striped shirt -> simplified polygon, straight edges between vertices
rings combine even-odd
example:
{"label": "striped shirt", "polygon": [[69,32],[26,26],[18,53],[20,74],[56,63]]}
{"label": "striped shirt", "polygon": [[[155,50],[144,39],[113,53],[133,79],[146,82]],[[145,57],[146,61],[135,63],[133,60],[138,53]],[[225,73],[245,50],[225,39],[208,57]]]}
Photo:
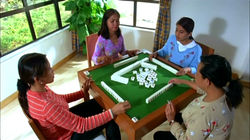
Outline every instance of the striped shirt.
{"label": "striped shirt", "polygon": [[50,88],[46,86],[47,92],[36,92],[29,90],[27,93],[27,97],[29,109],[29,112],[32,118],[36,120],[41,130],[47,139],[60,140],[69,140],[74,132],[81,133],[91,130],[108,122],[114,118],[110,109],[106,111],[96,115],[85,118],[81,117],[70,112],[69,109],[68,103],[79,99],[83,97],[84,93],[81,91],[69,94],[61,95],[54,93]]}

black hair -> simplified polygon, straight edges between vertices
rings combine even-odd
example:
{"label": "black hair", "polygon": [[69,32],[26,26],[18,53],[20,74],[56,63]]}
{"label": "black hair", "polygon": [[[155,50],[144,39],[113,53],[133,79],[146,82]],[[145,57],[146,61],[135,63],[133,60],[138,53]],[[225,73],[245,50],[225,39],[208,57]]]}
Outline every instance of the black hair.
{"label": "black hair", "polygon": [[[110,37],[108,28],[107,23],[107,21],[111,16],[115,14],[119,16],[120,18],[120,15],[118,11],[114,9],[111,8],[111,9],[106,10],[103,17],[102,22],[101,28],[98,33],[98,37],[100,35],[106,39],[109,39]],[[121,33],[121,31],[119,27],[116,33],[117,37],[120,37]]]}
{"label": "black hair", "polygon": [[[193,32],[194,27],[195,23],[194,22],[191,18],[187,17],[182,17],[181,19],[177,21],[176,25],[179,25],[183,27],[186,31],[186,32],[190,33]],[[189,39],[193,40],[193,37],[191,36],[190,35]]]}
{"label": "black hair", "polygon": [[232,79],[232,72],[231,67],[229,63],[224,57],[217,55],[211,55],[207,56],[201,56],[201,62],[204,66],[200,69],[200,73],[202,74],[203,78],[208,78],[216,87],[221,88],[225,88],[227,99],[227,100],[232,107],[236,108],[242,101],[243,95],[242,90],[242,86],[239,81],[239,79]]}
{"label": "black hair", "polygon": [[31,85],[34,84],[34,79],[35,77],[39,79],[39,78],[43,76],[46,72],[48,61],[45,55],[37,53],[28,53],[30,54],[26,54],[21,57],[18,62],[18,70],[20,79],[18,79],[17,83],[18,95],[18,99],[21,106],[24,112],[30,117],[30,115],[28,109],[27,92],[30,88]]}

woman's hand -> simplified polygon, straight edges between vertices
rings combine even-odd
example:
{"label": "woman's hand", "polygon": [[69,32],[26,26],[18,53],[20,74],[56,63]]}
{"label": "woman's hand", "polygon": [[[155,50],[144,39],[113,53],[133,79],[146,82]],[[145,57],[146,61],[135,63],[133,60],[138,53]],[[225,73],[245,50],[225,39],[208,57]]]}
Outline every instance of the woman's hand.
{"label": "woman's hand", "polygon": [[166,106],[165,110],[165,114],[168,121],[169,122],[170,122],[175,119],[176,111],[174,106],[172,102],[170,101]]}
{"label": "woman's hand", "polygon": [[87,78],[83,84],[82,87],[81,91],[82,90],[84,94],[84,101],[88,101],[89,99],[89,95],[88,91],[90,87],[90,82],[91,84],[92,80],[91,78]]}
{"label": "woman's hand", "polygon": [[140,50],[127,50],[127,53],[130,57],[133,56],[137,55],[137,52]]}
{"label": "woman's hand", "polygon": [[111,109],[114,116],[116,116],[122,113],[125,113],[127,109],[131,108],[131,106],[129,102],[127,101],[123,102],[117,104]]}
{"label": "woman's hand", "polygon": [[183,84],[183,80],[181,79],[174,78],[170,80],[169,83],[178,84]]}
{"label": "woman's hand", "polygon": [[151,54],[150,53],[149,60],[152,61],[152,58],[155,58],[159,55],[157,54],[159,53],[155,52]]}
{"label": "woman's hand", "polygon": [[183,68],[179,70],[176,74],[177,75],[184,75],[188,73],[189,72],[191,72],[191,68],[187,67],[185,68]]}
{"label": "woman's hand", "polygon": [[100,62],[105,63],[111,64],[112,62],[113,64],[113,58],[110,56],[102,56],[98,58],[97,61],[98,63],[102,63]]}

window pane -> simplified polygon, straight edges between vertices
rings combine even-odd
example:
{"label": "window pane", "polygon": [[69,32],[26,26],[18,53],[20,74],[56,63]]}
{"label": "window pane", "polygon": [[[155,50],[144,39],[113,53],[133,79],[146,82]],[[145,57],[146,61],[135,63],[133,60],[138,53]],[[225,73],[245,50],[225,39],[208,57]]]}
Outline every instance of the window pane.
{"label": "window pane", "polygon": [[23,5],[21,0],[1,0],[0,9],[1,13],[17,9],[22,8],[23,8]]}
{"label": "window pane", "polygon": [[111,7],[117,9],[119,11],[120,15],[120,24],[131,25],[133,25],[133,16],[134,2],[132,1],[123,1],[115,0],[115,6]]}
{"label": "window pane", "polygon": [[38,38],[43,36],[57,29],[58,29],[58,27],[56,17],[54,6],[52,3],[51,5],[45,6],[31,11],[31,16],[32,20],[36,35]]}
{"label": "window pane", "polygon": [[26,17],[24,13],[20,13],[12,16],[4,17],[6,18],[1,18],[0,23],[1,21],[1,48],[1,53],[2,55],[8,52],[25,44],[32,41],[32,37],[29,29],[28,24]]}
{"label": "window pane", "polygon": [[64,26],[68,24],[69,23],[64,22],[70,17],[71,13],[70,11],[65,11],[65,6],[62,4],[66,1],[61,1],[63,2],[59,2],[60,15],[61,15],[62,26]]}
{"label": "window pane", "polygon": [[151,28],[155,29],[156,27],[157,17],[158,19],[159,4],[153,3],[138,2],[137,5],[137,15],[136,26]]}
{"label": "window pane", "polygon": [[31,5],[37,4],[43,2],[50,1],[52,0],[27,0],[27,4],[30,6]]}

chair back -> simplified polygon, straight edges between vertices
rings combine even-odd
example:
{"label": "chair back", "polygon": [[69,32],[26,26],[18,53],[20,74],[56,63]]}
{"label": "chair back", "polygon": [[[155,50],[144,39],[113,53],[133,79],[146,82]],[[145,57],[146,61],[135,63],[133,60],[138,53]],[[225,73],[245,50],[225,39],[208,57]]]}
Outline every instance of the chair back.
{"label": "chair back", "polygon": [[201,43],[196,41],[196,43],[200,45],[202,49],[202,55],[209,55],[214,54],[214,49],[207,46]]}
{"label": "chair back", "polygon": [[94,34],[92,34],[86,37],[86,44],[87,52],[88,66],[91,67],[92,66],[91,62],[92,58],[95,48],[96,43],[98,38],[98,34],[96,33]]}
{"label": "chair back", "polygon": [[28,122],[31,127],[35,133],[39,140],[46,140],[45,136],[43,134],[37,125],[35,121],[36,120],[34,120],[27,114],[26,113],[23,109],[23,111],[28,120]]}

